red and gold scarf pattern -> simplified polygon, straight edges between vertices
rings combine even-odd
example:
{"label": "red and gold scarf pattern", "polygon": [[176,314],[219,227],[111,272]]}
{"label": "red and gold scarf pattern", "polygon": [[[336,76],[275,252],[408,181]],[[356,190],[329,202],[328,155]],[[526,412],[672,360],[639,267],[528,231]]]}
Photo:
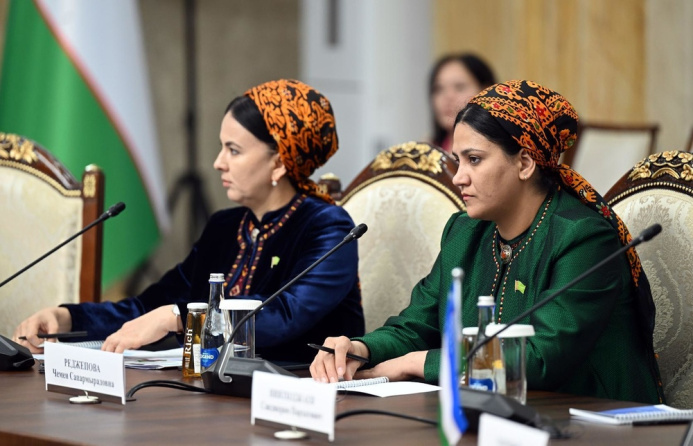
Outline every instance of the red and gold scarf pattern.
{"label": "red and gold scarf pattern", "polygon": [[[600,214],[617,230],[620,241],[624,246],[632,240],[631,235],[623,222],[590,183],[568,165],[558,163],[561,153],[573,146],[577,138],[577,128],[578,116],[571,104],[561,95],[545,87],[530,81],[515,80],[490,86],[469,101],[476,104],[490,113],[504,129],[522,148],[526,149],[539,166],[556,173],[561,185],[578,197],[583,203]],[[636,310],[644,338],[652,345],[654,325],[655,308],[648,280],[642,273],[641,262],[635,248],[630,248],[627,253],[632,279],[637,293]],[[655,359],[652,368],[657,378],[660,401],[664,400],[661,380]]]}
{"label": "red and gold scarf pattern", "polygon": [[309,178],[316,169],[324,164],[338,149],[338,140],[334,115],[330,104],[326,97],[311,87],[299,81],[282,79],[268,82],[252,88],[245,93],[257,106],[263,116],[269,131],[276,142],[281,159],[287,170],[287,174],[299,191],[320,198],[329,203],[334,203],[330,196],[320,191],[319,186]]}
{"label": "red and gold scarf pattern", "polygon": [[[627,227],[590,183],[568,165],[558,163],[560,154],[574,146],[577,136],[578,116],[571,104],[561,95],[534,82],[522,80],[512,80],[489,87],[470,100],[470,102],[479,105],[490,113],[504,129],[522,148],[526,149],[539,166],[555,172],[563,185],[577,196],[582,202],[596,211],[606,219],[617,229],[620,240],[623,245],[628,244],[632,239]],[[642,271],[640,260],[634,248],[627,251],[633,282],[637,288]]]}

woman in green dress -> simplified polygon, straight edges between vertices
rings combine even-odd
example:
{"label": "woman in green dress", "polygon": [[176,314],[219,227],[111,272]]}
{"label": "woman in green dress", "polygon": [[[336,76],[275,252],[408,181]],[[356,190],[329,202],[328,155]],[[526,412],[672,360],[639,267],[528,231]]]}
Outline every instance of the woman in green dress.
{"label": "woman in green dress", "polygon": [[[494,295],[496,300],[496,322],[504,323],[540,301],[631,240],[627,228],[590,184],[569,167],[558,163],[559,156],[576,141],[577,114],[566,98],[531,81],[511,81],[491,86],[474,97],[456,118],[452,151],[460,165],[454,178],[468,210],[452,215],[443,232],[440,253],[430,273],[414,287],[410,305],[398,315],[389,318],[384,326],[362,337],[350,339],[342,337],[326,339],[324,345],[335,349],[335,355],[319,352],[311,366],[312,377],[319,381],[386,376],[392,380],[421,379],[432,383],[438,380],[441,338],[452,268],[460,266],[465,272],[463,287],[463,325],[476,326],[478,295]],[[537,334],[527,340],[527,372],[529,388],[656,404],[663,400],[652,340],[655,310],[648,283],[634,248],[561,295],[520,322],[533,325]],[[369,369],[356,371],[363,363],[345,358],[346,352],[369,358]]]}

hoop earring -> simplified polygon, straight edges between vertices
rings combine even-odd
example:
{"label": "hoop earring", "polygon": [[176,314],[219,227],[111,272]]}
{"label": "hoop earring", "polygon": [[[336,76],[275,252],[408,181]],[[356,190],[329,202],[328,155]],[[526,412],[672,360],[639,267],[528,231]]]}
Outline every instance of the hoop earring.
{"label": "hoop earring", "polygon": [[277,182],[276,180],[272,180],[271,184],[272,184],[273,187],[276,187],[278,183]]}

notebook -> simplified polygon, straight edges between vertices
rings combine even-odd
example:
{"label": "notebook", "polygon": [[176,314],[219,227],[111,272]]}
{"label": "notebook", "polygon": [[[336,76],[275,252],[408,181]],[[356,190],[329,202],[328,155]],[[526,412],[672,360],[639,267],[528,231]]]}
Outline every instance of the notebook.
{"label": "notebook", "polygon": [[682,423],[693,420],[693,410],[682,410],[661,404],[659,405],[645,406],[626,408],[597,412],[570,408],[569,413],[573,416],[586,421],[590,421],[600,423],[618,425],[667,423],[678,422]]}
{"label": "notebook", "polygon": [[387,377],[379,377],[377,378],[373,378],[356,380],[346,381],[341,381],[334,384],[338,390],[347,390],[360,387],[378,384],[390,382]]}

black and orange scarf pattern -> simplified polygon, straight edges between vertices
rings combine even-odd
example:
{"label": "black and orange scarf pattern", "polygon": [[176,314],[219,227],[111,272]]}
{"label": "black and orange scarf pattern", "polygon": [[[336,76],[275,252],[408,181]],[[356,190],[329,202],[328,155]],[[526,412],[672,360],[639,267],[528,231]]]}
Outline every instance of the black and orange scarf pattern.
{"label": "black and orange scarf pattern", "polygon": [[252,88],[245,93],[257,106],[263,116],[269,131],[277,144],[280,157],[287,170],[287,174],[299,191],[322,199],[332,204],[333,202],[329,195],[324,194],[314,182],[309,178],[316,169],[324,164],[338,149],[338,140],[334,115],[330,104],[326,97],[311,87],[299,81],[282,79],[268,82]]}

